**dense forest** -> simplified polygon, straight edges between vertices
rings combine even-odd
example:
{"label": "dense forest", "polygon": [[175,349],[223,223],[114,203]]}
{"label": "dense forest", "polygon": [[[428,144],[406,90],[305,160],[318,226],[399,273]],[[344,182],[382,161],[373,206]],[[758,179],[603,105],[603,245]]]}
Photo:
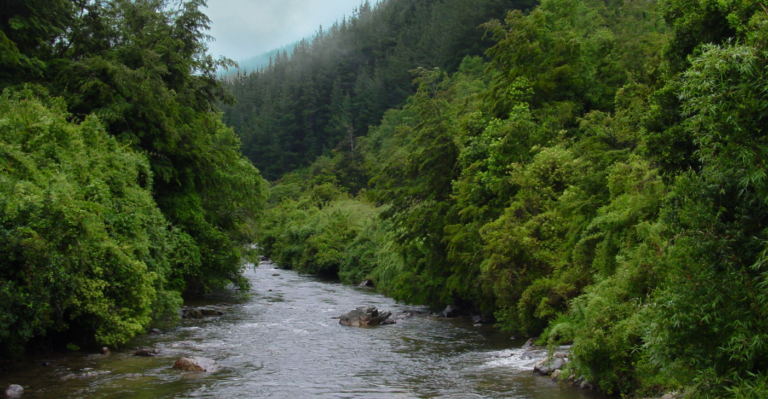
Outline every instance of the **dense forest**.
{"label": "dense forest", "polygon": [[262,172],[267,179],[273,180],[297,168],[306,167],[318,156],[328,154],[338,146],[351,155],[356,147],[356,137],[367,135],[369,126],[378,124],[386,109],[402,106],[408,96],[414,93],[410,70],[421,66],[438,67],[453,72],[467,55],[481,55],[492,43],[479,25],[494,18],[502,18],[509,9],[531,8],[534,0],[390,0],[376,3],[363,2],[350,19],[344,19],[325,30],[321,27],[313,39],[301,41],[291,52],[279,52],[268,66],[228,78],[225,85],[237,98],[237,104],[230,106],[223,104],[224,121],[234,128],[243,141],[243,152]]}
{"label": "dense forest", "polygon": [[233,63],[207,56],[208,19],[203,12],[204,0],[177,2],[162,0],[8,0],[0,7],[0,250],[0,358],[21,355],[26,347],[121,345],[169,312],[176,313],[183,294],[193,295],[230,286],[244,288],[249,284],[241,274],[255,234],[255,220],[265,203],[267,186],[256,168],[240,152],[240,140],[222,121],[216,103],[233,100],[216,77],[216,68]]}
{"label": "dense forest", "polygon": [[[538,338],[541,344],[573,343],[566,373],[585,378],[604,392],[644,398],[676,390],[692,397],[768,397],[768,223],[768,184],[765,161],[768,157],[768,8],[754,0],[715,1],[545,0],[536,5],[487,1],[389,1],[371,7],[365,2],[356,15],[277,58],[270,66],[226,81],[239,101],[224,116],[243,139],[245,153],[274,180],[257,238],[265,254],[283,267],[338,277],[351,284],[370,278],[380,291],[402,301],[441,307],[449,304],[494,319],[500,328]],[[501,17],[490,19],[500,6],[507,8]],[[471,26],[484,18],[479,32]]]}
{"label": "dense forest", "polygon": [[255,247],[283,267],[357,283],[370,279],[379,291],[401,301],[439,308],[451,304],[516,334],[537,337],[541,345],[573,344],[565,374],[582,377],[604,392],[639,398],[674,391],[696,398],[768,398],[768,131],[768,7],[755,0],[388,0],[362,4],[354,14],[279,55],[266,67],[218,79],[217,71],[234,63],[207,55],[205,0],[7,0],[0,15],[0,356],[21,356],[30,346],[120,346],[181,305],[181,298],[227,287],[248,288],[242,272]]}

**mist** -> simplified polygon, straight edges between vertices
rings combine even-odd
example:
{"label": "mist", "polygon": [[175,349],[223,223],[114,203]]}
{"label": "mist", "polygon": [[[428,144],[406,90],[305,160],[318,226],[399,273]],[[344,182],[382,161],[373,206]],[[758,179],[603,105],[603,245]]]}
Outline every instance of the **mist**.
{"label": "mist", "polygon": [[241,61],[311,36],[315,34],[320,26],[326,27],[346,16],[352,15],[354,10],[360,5],[361,0],[209,0],[206,13],[212,21],[210,35],[216,39],[209,44],[209,52],[215,57],[224,56],[237,61]]}

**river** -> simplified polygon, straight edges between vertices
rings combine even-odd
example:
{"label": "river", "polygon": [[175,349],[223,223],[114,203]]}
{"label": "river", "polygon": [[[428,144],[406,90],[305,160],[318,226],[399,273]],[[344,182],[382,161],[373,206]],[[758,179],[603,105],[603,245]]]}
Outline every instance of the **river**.
{"label": "river", "polygon": [[[249,296],[220,295],[189,303],[193,306],[230,304],[223,315],[196,320],[184,319],[156,335],[144,335],[131,342],[126,349],[114,351],[110,355],[75,353],[15,363],[0,374],[0,388],[12,383],[28,386],[22,398],[426,398],[498,398],[567,399],[604,398],[593,393],[558,384],[548,378],[532,375],[529,363],[516,357],[525,339],[516,339],[489,326],[475,327],[468,318],[442,319],[423,313],[410,318],[397,320],[397,324],[368,328],[344,327],[332,318],[362,305],[372,305],[397,315],[407,310],[426,310],[397,303],[369,288],[358,288],[274,268],[273,264],[263,263],[245,273],[254,286]],[[179,356],[201,356],[214,359],[223,367],[220,372],[211,374],[183,373],[170,368]],[[153,357],[140,357],[132,355],[136,348],[159,348],[160,354]]]}

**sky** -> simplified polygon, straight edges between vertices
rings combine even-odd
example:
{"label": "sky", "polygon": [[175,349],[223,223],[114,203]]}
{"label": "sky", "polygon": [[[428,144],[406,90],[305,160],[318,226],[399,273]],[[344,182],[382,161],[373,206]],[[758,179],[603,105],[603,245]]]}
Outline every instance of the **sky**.
{"label": "sky", "polygon": [[209,44],[209,52],[216,58],[222,55],[238,62],[310,36],[313,36],[321,24],[325,28],[345,16],[352,15],[354,9],[360,5],[361,0],[208,0],[208,8],[204,10],[212,22],[211,29],[208,33],[217,40]]}

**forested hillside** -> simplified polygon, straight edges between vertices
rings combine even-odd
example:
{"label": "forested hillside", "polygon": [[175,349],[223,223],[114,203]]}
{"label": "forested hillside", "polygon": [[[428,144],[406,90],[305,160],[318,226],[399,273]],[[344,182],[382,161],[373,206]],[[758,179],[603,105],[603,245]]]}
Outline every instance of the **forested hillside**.
{"label": "forested hillside", "polygon": [[[310,273],[337,275],[351,284],[370,278],[379,290],[400,300],[440,307],[452,303],[467,311],[495,317],[498,327],[536,337],[548,344],[572,343],[571,360],[564,374],[583,378],[603,391],[643,398],[674,390],[699,398],[755,398],[768,396],[768,279],[766,272],[768,197],[766,174],[768,110],[768,9],[757,1],[658,1],[544,0],[533,9],[513,3],[504,18],[481,26],[493,46],[481,57],[470,51],[440,58],[429,52],[444,48],[438,39],[398,46],[420,56],[405,64],[367,64],[359,74],[322,69],[323,62],[303,70],[299,61],[326,53],[315,50],[392,8],[428,2],[388,1],[300,47],[290,60],[282,57],[271,67],[229,83],[250,113],[230,109],[227,117],[248,144],[248,157],[271,167],[270,178],[315,159],[311,165],[286,174],[270,189],[269,206],[258,236],[264,252],[282,266]],[[403,104],[378,115],[411,91],[405,84],[374,86],[372,76],[391,76],[382,65],[403,73],[411,66],[415,90]],[[371,30],[371,40],[352,43],[348,54],[337,53],[338,65],[355,65],[359,43],[388,43],[392,35]],[[324,97],[308,92],[275,89],[277,84],[313,89],[320,86],[299,81],[326,79]],[[371,87],[387,95],[360,96]],[[430,3],[459,7],[463,1]],[[425,17],[421,29],[431,26]]]}
{"label": "forested hillside", "polygon": [[480,55],[493,43],[484,38],[485,31],[478,26],[494,18],[501,18],[509,9],[527,9],[536,3],[532,0],[390,0],[373,4],[365,0],[351,18],[338,22],[326,30],[320,29],[314,39],[301,41],[289,55],[285,52],[279,53],[268,67],[226,79],[226,85],[239,100],[235,106],[223,106],[225,123],[233,127],[243,141],[243,152],[260,169],[266,178],[273,180],[294,169],[308,166],[317,156],[327,154],[336,147],[353,155],[357,137],[367,134],[369,126],[377,125],[386,109],[401,106],[413,90],[411,70],[417,67],[438,67],[450,71],[455,70],[466,55]]}
{"label": "forested hillside", "polygon": [[208,20],[202,9],[205,1],[127,0],[103,1],[13,0],[4,2],[0,14],[0,216],[0,357],[19,356],[30,342],[46,349],[52,346],[120,345],[147,328],[153,320],[179,307],[182,293],[197,294],[233,284],[243,289],[248,283],[241,275],[246,245],[254,241],[254,222],[265,201],[266,186],[257,169],[241,155],[239,138],[223,124],[215,103],[232,100],[215,76],[217,68],[232,61],[214,60],[206,54]]}

